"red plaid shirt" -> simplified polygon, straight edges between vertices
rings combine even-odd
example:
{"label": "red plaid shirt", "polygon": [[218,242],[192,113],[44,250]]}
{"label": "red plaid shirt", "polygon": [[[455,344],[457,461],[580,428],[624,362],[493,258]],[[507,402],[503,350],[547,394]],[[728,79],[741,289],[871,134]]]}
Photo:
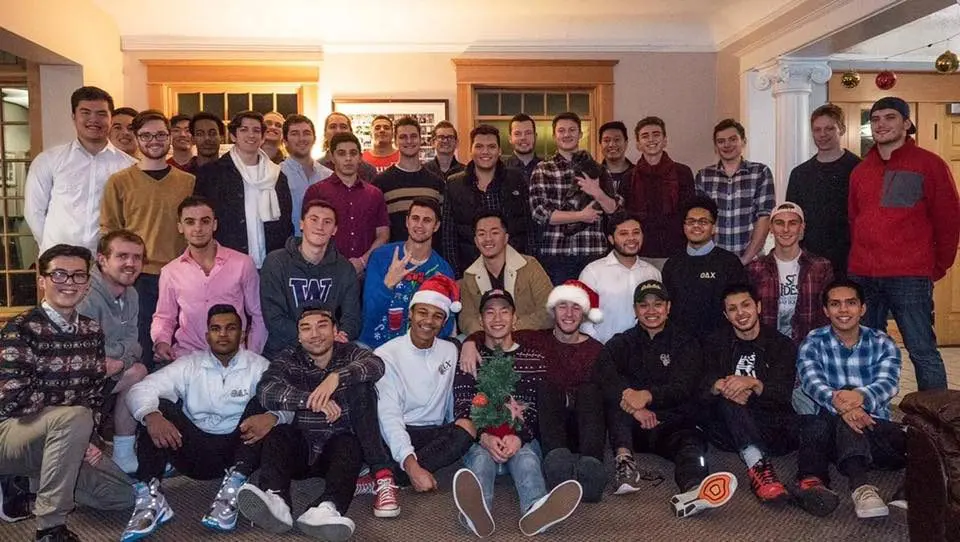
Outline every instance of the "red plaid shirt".
{"label": "red plaid shirt", "polygon": [[[796,306],[792,321],[793,334],[791,338],[795,344],[799,346],[811,330],[830,324],[822,309],[821,294],[825,286],[834,279],[831,263],[826,259],[802,250],[799,259],[800,268],[798,280],[799,292]],[[761,323],[776,329],[777,325],[779,301],[779,274],[775,258],[772,252],[751,262],[746,268],[751,282],[760,298],[763,309],[760,314]]]}

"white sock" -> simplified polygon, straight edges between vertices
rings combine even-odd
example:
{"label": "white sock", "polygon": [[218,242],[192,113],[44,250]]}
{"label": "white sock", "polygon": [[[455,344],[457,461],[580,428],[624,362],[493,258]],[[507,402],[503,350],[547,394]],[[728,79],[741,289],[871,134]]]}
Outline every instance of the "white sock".
{"label": "white sock", "polygon": [[115,434],[113,441],[113,453],[114,457],[122,457],[126,458],[131,457],[135,457],[135,448],[136,436],[116,436]]}
{"label": "white sock", "polygon": [[762,453],[755,445],[750,445],[740,451],[740,456],[748,468],[751,468],[763,459]]}

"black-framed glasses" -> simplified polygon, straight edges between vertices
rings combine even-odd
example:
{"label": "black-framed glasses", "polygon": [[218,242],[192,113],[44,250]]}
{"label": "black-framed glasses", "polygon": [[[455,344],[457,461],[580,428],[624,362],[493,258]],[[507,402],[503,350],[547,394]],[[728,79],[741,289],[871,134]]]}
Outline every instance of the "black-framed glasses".
{"label": "black-framed glasses", "polygon": [[137,137],[140,142],[147,143],[155,139],[159,142],[164,142],[170,137],[170,133],[166,132],[159,132],[155,133],[145,132],[137,133]]}
{"label": "black-framed glasses", "polygon": [[58,284],[65,284],[70,280],[75,284],[81,285],[86,284],[89,280],[90,274],[84,271],[78,271],[71,273],[60,269],[56,269],[51,272],[41,274],[50,278],[53,283]]}
{"label": "black-framed glasses", "polygon": [[692,226],[697,225],[705,227],[713,224],[714,222],[712,220],[705,218],[696,219],[688,218],[683,221],[683,224],[687,226]]}
{"label": "black-framed glasses", "polygon": [[457,137],[452,135],[437,135],[436,134],[435,139],[439,141],[453,141],[457,139]]}

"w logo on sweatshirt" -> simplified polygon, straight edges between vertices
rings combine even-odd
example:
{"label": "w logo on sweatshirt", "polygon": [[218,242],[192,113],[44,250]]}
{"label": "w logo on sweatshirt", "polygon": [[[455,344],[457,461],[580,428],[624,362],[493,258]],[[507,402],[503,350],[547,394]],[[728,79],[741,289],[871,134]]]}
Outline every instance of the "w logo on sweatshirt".
{"label": "w logo on sweatshirt", "polygon": [[288,283],[297,307],[303,306],[305,302],[310,301],[326,302],[331,289],[333,285],[333,278],[327,278],[320,279],[314,278],[308,279],[304,278],[290,278]]}

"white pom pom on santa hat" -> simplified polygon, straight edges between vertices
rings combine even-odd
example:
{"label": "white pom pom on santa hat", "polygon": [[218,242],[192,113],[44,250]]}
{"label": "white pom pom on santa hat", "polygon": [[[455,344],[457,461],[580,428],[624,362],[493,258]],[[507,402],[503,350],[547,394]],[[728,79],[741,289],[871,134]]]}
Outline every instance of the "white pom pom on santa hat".
{"label": "white pom pom on santa hat", "polygon": [[597,325],[603,321],[603,314],[599,307],[599,295],[590,287],[584,283],[578,280],[567,280],[562,284],[554,288],[549,295],[546,307],[550,312],[559,303],[563,301],[571,302],[577,304],[586,314],[587,320]]}
{"label": "white pom pom on santa hat", "polygon": [[460,301],[460,292],[458,283],[447,276],[440,274],[436,274],[426,280],[411,298],[409,305],[411,308],[414,304],[421,303],[436,306],[442,310],[449,316],[451,312],[457,313],[462,309],[462,305]]}

